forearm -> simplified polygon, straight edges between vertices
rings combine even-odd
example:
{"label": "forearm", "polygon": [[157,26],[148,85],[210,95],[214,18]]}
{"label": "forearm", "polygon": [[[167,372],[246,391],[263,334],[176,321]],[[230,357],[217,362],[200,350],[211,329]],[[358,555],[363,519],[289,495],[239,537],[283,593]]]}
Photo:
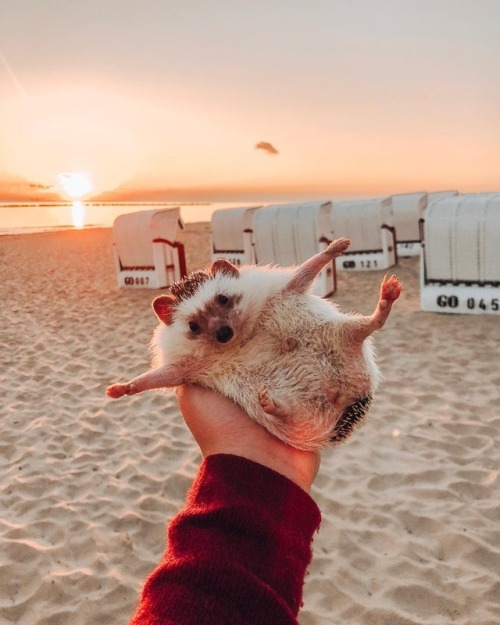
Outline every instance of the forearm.
{"label": "forearm", "polygon": [[310,497],[293,482],[265,467],[237,456],[213,455],[203,462],[187,498],[184,510],[175,517],[169,526],[167,549],[160,564],[147,580],[138,608],[130,625],[223,625],[253,625],[257,623],[295,625],[302,598],[304,576],[311,559],[311,541],[320,521],[319,510]]}

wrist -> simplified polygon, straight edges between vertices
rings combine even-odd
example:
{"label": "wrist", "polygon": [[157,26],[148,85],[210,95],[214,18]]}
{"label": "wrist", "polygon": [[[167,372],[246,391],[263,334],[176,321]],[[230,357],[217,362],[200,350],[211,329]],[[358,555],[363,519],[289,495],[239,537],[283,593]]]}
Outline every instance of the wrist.
{"label": "wrist", "polygon": [[219,454],[229,454],[242,457],[264,466],[280,474],[295,483],[306,492],[309,493],[320,464],[320,456],[316,453],[299,450],[282,442],[258,425],[254,426],[262,431],[257,434],[253,433],[251,437],[246,436],[244,432],[237,436],[231,435],[225,440],[220,437],[202,450],[204,457]]}

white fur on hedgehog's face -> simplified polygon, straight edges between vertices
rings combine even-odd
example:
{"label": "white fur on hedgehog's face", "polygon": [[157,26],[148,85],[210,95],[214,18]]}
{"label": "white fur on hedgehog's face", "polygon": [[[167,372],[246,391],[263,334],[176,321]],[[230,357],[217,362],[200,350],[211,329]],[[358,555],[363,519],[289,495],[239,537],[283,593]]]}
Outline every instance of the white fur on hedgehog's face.
{"label": "white fur on hedgehog's face", "polygon": [[194,272],[181,281],[170,286],[170,293],[159,296],[153,302],[153,308],[158,318],[168,329],[167,333],[159,333],[169,337],[170,351],[175,344],[179,347],[187,339],[195,341],[192,348],[203,350],[205,345],[208,349],[223,348],[229,345],[239,344],[252,336],[258,319],[270,297],[282,291],[289,279],[289,270],[246,265],[240,269],[223,259],[218,259],[205,271]]}
{"label": "white fur on hedgehog's face", "polygon": [[239,279],[223,275],[217,275],[205,281],[193,295],[188,299],[179,303],[175,312],[175,326],[188,338],[214,346],[220,347],[240,342],[249,336],[254,325],[252,309],[245,305],[245,298],[239,284]]}

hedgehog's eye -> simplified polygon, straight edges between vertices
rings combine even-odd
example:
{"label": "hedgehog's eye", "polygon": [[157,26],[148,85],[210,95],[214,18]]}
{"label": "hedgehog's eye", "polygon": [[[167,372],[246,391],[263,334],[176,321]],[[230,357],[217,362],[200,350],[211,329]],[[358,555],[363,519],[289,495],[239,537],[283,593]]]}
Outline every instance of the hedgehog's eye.
{"label": "hedgehog's eye", "polygon": [[226,295],[220,294],[217,299],[218,299],[219,304],[224,305],[225,305],[229,302],[229,298]]}
{"label": "hedgehog's eye", "polygon": [[199,334],[199,333],[201,329],[199,324],[195,322],[191,321],[189,323],[189,327],[192,333],[193,332],[195,334]]}

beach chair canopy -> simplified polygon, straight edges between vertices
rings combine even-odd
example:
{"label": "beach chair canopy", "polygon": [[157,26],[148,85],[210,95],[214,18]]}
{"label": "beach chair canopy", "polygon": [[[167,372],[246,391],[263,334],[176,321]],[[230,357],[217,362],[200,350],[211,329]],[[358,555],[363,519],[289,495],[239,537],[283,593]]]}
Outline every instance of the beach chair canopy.
{"label": "beach chair canopy", "polygon": [[325,202],[315,202],[300,204],[297,210],[297,223],[295,231],[296,241],[296,249],[297,263],[301,264],[324,247],[330,240],[331,231],[330,224],[331,201]]}
{"label": "beach chair canopy", "polygon": [[272,206],[266,206],[258,210],[254,217],[254,238],[256,262],[264,265],[277,263],[274,242],[275,236],[274,231],[276,227],[276,207]]}
{"label": "beach chair canopy", "polygon": [[259,207],[242,207],[216,210],[212,215],[211,224],[213,251],[215,255],[218,252],[238,252],[243,253],[245,250],[245,232],[250,232],[253,228],[253,216],[255,212]]}
{"label": "beach chair canopy", "polygon": [[424,251],[425,277],[426,281],[461,283],[500,284],[500,192],[451,196],[432,201],[427,208],[424,229],[425,246]]}
{"label": "beach chair canopy", "polygon": [[[273,205],[261,208],[254,216],[254,229],[256,261],[260,264],[280,265],[284,267],[299,265],[325,248],[329,242],[331,202],[309,202],[297,204]],[[325,297],[332,294],[336,287],[335,263],[330,263],[319,272],[313,292],[320,297]]]}
{"label": "beach chair canopy", "polygon": [[333,238],[343,236],[352,240],[347,253],[362,252],[376,252],[382,250],[383,244],[381,230],[382,226],[392,226],[392,203],[390,197],[333,202],[331,213],[331,223]]}
{"label": "beach chair canopy", "polygon": [[424,217],[424,213],[427,206],[428,196],[426,192],[418,192],[414,193],[391,195],[392,205],[393,225],[396,230],[396,238],[398,243],[407,243],[420,241],[420,220]]}
{"label": "beach chair canopy", "polygon": [[331,202],[307,202],[309,203],[272,205],[261,208],[255,213],[254,220],[255,244],[257,262],[261,264],[278,264],[282,266],[290,266],[302,263],[322,249],[330,234],[329,216],[331,208]]}
{"label": "beach chair canopy", "polygon": [[151,268],[155,266],[153,246],[152,241],[159,239],[167,240],[172,245],[175,241],[177,236],[178,228],[182,225],[180,219],[180,207],[156,209],[123,214],[116,218],[113,225],[113,236],[116,252],[123,268]]}

